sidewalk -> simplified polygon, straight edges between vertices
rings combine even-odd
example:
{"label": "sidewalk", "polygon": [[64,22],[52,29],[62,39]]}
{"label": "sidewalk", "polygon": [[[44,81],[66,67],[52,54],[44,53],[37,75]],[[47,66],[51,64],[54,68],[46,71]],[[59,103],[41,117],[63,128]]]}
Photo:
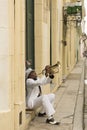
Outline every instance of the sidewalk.
{"label": "sidewalk", "polygon": [[59,87],[57,92],[56,93],[56,98],[55,103],[54,105],[56,110],[55,119],[61,122],[59,126],[55,126],[48,124],[45,123],[46,117],[39,117],[36,115],[33,121],[30,122],[29,127],[27,130],[58,130],[83,130],[83,109],[84,93],[84,60],[82,60],[78,62],[78,63],[67,78],[65,82]]}

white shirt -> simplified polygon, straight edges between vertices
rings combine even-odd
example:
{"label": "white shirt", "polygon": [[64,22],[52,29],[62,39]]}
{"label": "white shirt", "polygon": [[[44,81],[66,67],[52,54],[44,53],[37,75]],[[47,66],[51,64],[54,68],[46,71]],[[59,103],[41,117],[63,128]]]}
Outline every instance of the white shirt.
{"label": "white shirt", "polygon": [[27,92],[27,104],[31,109],[33,106],[33,100],[36,99],[39,93],[39,87],[37,86],[41,86],[41,88],[43,84],[44,85],[50,83],[50,82],[52,79],[48,77],[44,76],[41,78],[37,78],[37,80],[34,80],[30,78],[28,78],[26,82]]}

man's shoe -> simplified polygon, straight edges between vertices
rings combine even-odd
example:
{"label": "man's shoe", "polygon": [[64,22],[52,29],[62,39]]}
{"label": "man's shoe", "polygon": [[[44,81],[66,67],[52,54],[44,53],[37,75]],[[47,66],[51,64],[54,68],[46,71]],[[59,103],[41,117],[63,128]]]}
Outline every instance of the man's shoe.
{"label": "man's shoe", "polygon": [[43,117],[47,114],[45,113],[40,113],[39,111],[38,116],[39,117]]}
{"label": "man's shoe", "polygon": [[54,125],[59,125],[61,123],[56,121],[55,122],[54,118],[50,118],[52,119],[47,119],[46,122],[47,123]]}

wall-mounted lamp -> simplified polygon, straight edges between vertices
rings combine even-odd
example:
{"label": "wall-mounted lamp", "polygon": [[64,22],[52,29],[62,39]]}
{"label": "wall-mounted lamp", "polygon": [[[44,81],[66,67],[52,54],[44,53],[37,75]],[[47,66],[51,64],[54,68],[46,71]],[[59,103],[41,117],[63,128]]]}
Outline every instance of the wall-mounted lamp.
{"label": "wall-mounted lamp", "polygon": [[67,45],[67,41],[63,40],[60,42],[62,42],[65,47]]}

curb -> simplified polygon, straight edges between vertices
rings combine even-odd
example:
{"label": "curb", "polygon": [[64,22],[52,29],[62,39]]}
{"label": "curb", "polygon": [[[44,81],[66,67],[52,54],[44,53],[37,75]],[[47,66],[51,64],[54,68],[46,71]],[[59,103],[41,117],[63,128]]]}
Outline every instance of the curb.
{"label": "curb", "polygon": [[85,64],[85,60],[83,60],[83,64],[81,65],[82,69],[81,80],[80,78],[81,82],[80,80],[80,86],[78,91],[78,95],[76,105],[74,117],[73,125],[73,129],[71,130],[83,130],[83,112],[84,98],[84,72]]}

